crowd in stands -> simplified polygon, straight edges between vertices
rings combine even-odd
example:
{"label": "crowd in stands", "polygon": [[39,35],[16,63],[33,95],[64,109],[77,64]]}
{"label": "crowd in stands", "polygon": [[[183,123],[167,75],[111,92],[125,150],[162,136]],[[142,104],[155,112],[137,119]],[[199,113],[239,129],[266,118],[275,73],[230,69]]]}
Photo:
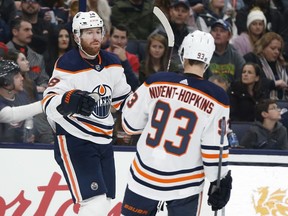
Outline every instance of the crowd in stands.
{"label": "crowd in stands", "polygon": [[[105,27],[105,34],[102,48],[115,54],[120,59],[128,83],[134,92],[152,74],[167,70],[179,73],[183,73],[183,67],[178,54],[179,47],[187,34],[196,30],[200,30],[211,33],[215,41],[216,48],[204,78],[225,89],[230,98],[230,116],[231,124],[239,122],[250,122],[253,127],[249,133],[254,135],[243,137],[244,141],[240,141],[240,146],[249,148],[287,149],[288,140],[286,135],[281,136],[286,142],[276,147],[259,135],[255,128],[264,128],[269,135],[263,137],[269,138],[277,136],[277,129],[288,125],[286,118],[281,119],[280,109],[277,108],[277,102],[287,102],[288,109],[288,73],[287,69],[288,53],[288,24],[285,20],[288,15],[288,5],[286,0],[240,0],[236,1],[208,0],[87,0],[87,11],[96,11],[103,20]],[[0,142],[24,142],[19,135],[16,140],[7,139],[8,130],[23,131],[25,126],[25,119],[19,118],[2,121],[1,114],[5,106],[21,106],[39,102],[53,72],[55,62],[62,55],[76,46],[72,34],[72,19],[79,10],[79,0],[8,0],[0,2],[0,58],[12,61],[19,66],[23,80],[23,90],[7,90],[5,86],[0,86],[0,125],[1,129]],[[33,139],[29,142],[53,143],[53,132],[43,112],[30,114],[34,121]],[[158,6],[167,17],[174,33],[175,43],[171,53],[168,47],[167,36],[165,30],[153,12],[153,6]],[[137,138],[126,136],[124,140],[121,122],[116,122],[114,137],[122,145],[134,145]],[[279,114],[274,120],[270,121],[270,110]],[[11,100],[20,97],[26,98],[20,103],[15,103]],[[115,112],[115,122],[120,119],[120,114]],[[281,133],[287,133],[287,129],[281,131]],[[254,143],[248,144],[252,138]],[[169,69],[167,68],[170,59]]]}

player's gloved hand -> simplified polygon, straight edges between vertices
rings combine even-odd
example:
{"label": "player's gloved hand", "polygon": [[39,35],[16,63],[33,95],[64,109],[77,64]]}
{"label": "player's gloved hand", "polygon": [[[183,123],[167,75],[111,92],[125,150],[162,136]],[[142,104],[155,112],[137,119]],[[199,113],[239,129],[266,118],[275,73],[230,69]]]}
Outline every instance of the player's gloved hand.
{"label": "player's gloved hand", "polygon": [[221,187],[217,188],[217,181],[212,182],[210,185],[208,192],[208,205],[212,206],[212,210],[215,211],[221,209],[226,205],[230,198],[230,194],[232,187],[232,183],[231,170],[229,170],[227,174],[220,182],[220,186]]}
{"label": "player's gloved hand", "polygon": [[57,109],[62,115],[67,116],[67,115],[75,113],[87,116],[91,115],[92,112],[97,101],[92,97],[88,95],[90,94],[90,93],[86,91],[77,90],[74,89],[67,92],[63,95],[61,103],[57,108]]}

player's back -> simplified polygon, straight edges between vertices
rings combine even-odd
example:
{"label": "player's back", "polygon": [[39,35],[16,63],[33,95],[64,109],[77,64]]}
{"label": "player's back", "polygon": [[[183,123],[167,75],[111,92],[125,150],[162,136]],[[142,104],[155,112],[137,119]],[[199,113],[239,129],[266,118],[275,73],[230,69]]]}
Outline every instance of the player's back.
{"label": "player's back", "polygon": [[[190,192],[184,189],[188,184],[200,185],[204,178],[203,163],[201,152],[203,146],[209,148],[215,144],[214,141],[219,141],[218,126],[219,121],[223,115],[229,113],[228,97],[224,90],[212,83],[194,75],[187,75],[172,73],[161,72],[148,78],[144,84],[138,89],[123,111],[123,124],[125,130],[132,133],[143,130],[137,144],[137,154],[132,166],[132,171],[133,181],[136,185],[142,181],[156,181],[153,183],[161,187],[169,187],[178,185],[180,190],[182,186],[184,191],[180,192],[182,195]],[[178,192],[171,192],[171,198]],[[150,198],[159,198],[159,194],[152,197]],[[174,182],[176,178],[181,180]],[[162,179],[158,181],[155,179]],[[169,197],[170,195],[164,194]]]}

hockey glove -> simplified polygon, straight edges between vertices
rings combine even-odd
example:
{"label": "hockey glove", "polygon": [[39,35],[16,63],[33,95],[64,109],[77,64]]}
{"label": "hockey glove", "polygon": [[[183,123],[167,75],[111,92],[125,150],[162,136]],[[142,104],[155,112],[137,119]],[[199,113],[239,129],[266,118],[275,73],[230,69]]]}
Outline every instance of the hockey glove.
{"label": "hockey glove", "polygon": [[91,115],[92,112],[96,103],[96,100],[90,96],[89,95],[90,93],[86,91],[76,90],[75,89],[67,92],[63,95],[61,103],[57,108],[57,109],[62,115],[67,116],[67,115],[75,113],[87,116]]}
{"label": "hockey glove", "polygon": [[223,208],[226,205],[230,198],[230,195],[232,187],[232,182],[231,171],[230,169],[225,177],[226,178],[221,179],[219,188],[217,188],[217,180],[211,183],[208,192],[208,205],[211,205],[213,211],[219,210]]}

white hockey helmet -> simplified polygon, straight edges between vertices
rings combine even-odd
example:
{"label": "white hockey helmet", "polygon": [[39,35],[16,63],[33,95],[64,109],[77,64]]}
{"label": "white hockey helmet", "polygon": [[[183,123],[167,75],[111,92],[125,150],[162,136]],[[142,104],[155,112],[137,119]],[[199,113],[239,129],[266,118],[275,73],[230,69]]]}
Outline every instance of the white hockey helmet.
{"label": "white hockey helmet", "polygon": [[197,60],[202,62],[206,64],[208,68],[213,54],[215,49],[214,39],[210,33],[205,32],[197,30],[192,33],[189,33],[184,39],[178,51],[182,65],[184,59],[188,59]]}
{"label": "white hockey helmet", "polygon": [[80,30],[83,29],[91,28],[95,28],[97,27],[102,28],[102,35],[103,37],[105,33],[104,30],[104,23],[103,21],[96,12],[92,11],[88,11],[90,12],[79,12],[74,16],[72,24],[72,29],[73,33],[79,37],[80,37]]}

